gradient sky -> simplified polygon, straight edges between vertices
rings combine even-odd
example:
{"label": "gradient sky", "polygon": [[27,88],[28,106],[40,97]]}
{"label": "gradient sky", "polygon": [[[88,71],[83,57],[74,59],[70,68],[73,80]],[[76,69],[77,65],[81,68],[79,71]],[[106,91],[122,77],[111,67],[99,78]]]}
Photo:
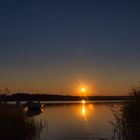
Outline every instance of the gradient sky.
{"label": "gradient sky", "polygon": [[69,94],[76,95],[79,87],[83,85],[88,87],[91,94],[94,95],[123,95],[128,93],[132,87],[136,85],[140,79],[140,2],[132,0],[55,0],[45,1],[39,0],[27,0],[22,1],[6,0],[1,0],[0,3],[0,89],[4,89],[8,87],[12,92],[31,92]]}

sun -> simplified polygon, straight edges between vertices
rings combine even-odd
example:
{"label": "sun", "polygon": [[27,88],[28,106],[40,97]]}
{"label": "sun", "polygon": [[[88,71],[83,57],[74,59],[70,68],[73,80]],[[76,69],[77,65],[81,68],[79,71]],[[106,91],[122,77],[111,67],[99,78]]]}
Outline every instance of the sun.
{"label": "sun", "polygon": [[81,88],[81,92],[83,93],[87,91],[86,90],[85,88]]}

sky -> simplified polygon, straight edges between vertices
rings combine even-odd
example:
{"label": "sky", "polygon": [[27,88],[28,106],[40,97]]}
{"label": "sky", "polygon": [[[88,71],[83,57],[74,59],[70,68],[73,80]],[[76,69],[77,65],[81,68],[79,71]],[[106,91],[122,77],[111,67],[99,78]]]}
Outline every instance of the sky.
{"label": "sky", "polygon": [[0,3],[0,89],[9,88],[12,93],[17,92],[44,93],[77,95],[80,87],[86,87],[89,95],[126,95],[133,87],[137,85],[140,80],[140,6],[140,2],[133,0],[71,0],[26,0],[22,1],[8,0],[1,0]]}

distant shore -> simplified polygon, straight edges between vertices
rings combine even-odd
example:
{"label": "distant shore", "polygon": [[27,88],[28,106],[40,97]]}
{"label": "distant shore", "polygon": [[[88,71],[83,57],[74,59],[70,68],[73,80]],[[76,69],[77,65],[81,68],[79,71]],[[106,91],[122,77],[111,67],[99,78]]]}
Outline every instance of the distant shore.
{"label": "distant shore", "polygon": [[95,101],[110,100],[125,100],[129,98],[129,96],[78,96],[64,95],[60,95],[44,94],[36,94],[20,93],[15,93],[17,94],[7,95],[0,95],[0,100],[3,101],[3,100],[10,101],[18,101],[16,100],[23,101],[31,100],[34,101],[79,101],[83,99],[86,100],[91,101]]}

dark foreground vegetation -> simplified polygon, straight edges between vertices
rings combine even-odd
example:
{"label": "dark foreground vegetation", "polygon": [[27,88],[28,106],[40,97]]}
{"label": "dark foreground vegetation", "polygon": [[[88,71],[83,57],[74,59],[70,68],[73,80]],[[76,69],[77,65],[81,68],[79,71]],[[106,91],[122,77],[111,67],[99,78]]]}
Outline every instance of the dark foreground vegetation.
{"label": "dark foreground vegetation", "polygon": [[138,89],[133,89],[132,94],[131,92],[129,100],[126,101],[121,109],[121,110],[115,107],[113,108],[112,109],[115,118],[114,122],[112,122],[114,129],[115,134],[117,134],[117,136],[118,140],[140,140],[140,88],[136,88]]}
{"label": "dark foreground vegetation", "polygon": [[0,139],[3,140],[34,140],[38,138],[39,138],[41,132],[44,125],[44,123],[43,122],[38,120],[38,121],[33,118],[29,117],[26,116],[24,110],[22,109],[18,109],[14,106],[13,105],[5,104],[0,103]]}

